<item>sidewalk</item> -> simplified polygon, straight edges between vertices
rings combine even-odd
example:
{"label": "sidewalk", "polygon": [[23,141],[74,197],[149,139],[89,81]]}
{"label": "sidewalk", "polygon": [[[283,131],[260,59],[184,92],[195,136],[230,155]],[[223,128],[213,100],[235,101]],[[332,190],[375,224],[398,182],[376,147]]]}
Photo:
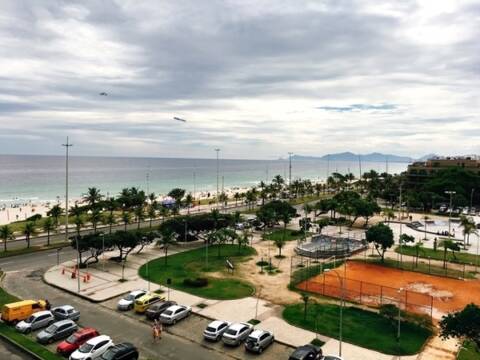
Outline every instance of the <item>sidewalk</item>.
{"label": "sidewalk", "polygon": [[[282,307],[254,297],[226,301],[206,299],[173,289],[168,289],[153,283],[149,283],[138,276],[138,268],[148,261],[163,256],[163,250],[150,246],[140,254],[130,254],[126,265],[123,271],[123,276],[126,281],[122,282],[122,265],[113,262],[98,263],[88,269],[82,269],[80,273],[80,296],[93,302],[103,302],[120,296],[130,291],[137,289],[164,290],[164,295],[177,302],[192,307],[193,312],[205,317],[213,319],[224,319],[237,322],[246,322],[257,317],[261,322],[257,327],[268,329],[274,332],[277,341],[295,347],[308,343],[316,337],[325,342],[323,347],[324,354],[338,354],[339,341],[290,325],[280,317]],[[71,270],[76,262],[70,261],[51,268],[44,274],[44,281],[51,285],[77,295],[78,279],[71,279]],[[386,355],[381,353],[344,342],[342,346],[342,354],[345,359],[360,360],[391,360],[398,359],[398,356]],[[423,359],[422,360],[437,359],[437,356],[415,356],[401,357],[405,360]],[[187,248],[174,247],[168,254],[172,254],[186,250]],[[84,280],[87,271],[90,276],[90,280]],[[446,357],[443,359],[455,359]]]}

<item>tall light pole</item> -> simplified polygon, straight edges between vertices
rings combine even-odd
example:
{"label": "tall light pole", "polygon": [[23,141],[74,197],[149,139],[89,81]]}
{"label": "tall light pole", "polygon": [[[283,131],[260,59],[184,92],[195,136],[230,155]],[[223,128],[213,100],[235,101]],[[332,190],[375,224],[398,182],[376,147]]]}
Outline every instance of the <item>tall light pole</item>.
{"label": "tall light pole", "polygon": [[450,196],[449,207],[449,220],[448,224],[449,226],[448,237],[450,240],[451,236],[451,221],[452,209],[452,205],[453,195],[456,194],[456,191],[445,191],[445,194],[447,194]]}
{"label": "tall light pole", "polygon": [[339,324],[339,356],[341,357],[342,356],[342,352],[343,324],[343,317],[344,297],[344,280],[336,270],[332,269],[326,269],[325,268],[324,273],[332,272],[336,274],[336,275],[339,280],[341,287],[340,317]]}
{"label": "tall light pole", "polygon": [[219,155],[220,149],[218,148],[215,149],[216,155],[216,207],[218,210],[219,194]]}
{"label": "tall light pole", "polygon": [[399,237],[400,255],[399,253],[400,259],[400,264],[402,264],[403,257],[402,248],[402,217],[403,213],[402,200],[402,188],[403,184],[401,182],[400,187],[399,206],[399,213],[400,213],[399,217],[400,223]]}
{"label": "tall light pole", "polygon": [[[399,288],[398,291],[399,295],[398,308],[398,316],[397,335],[397,342],[400,343],[401,329],[401,293],[404,289],[403,288]],[[407,303],[406,305],[405,303],[405,311],[406,309]]]}
{"label": "tall light pole", "polygon": [[291,193],[292,175],[292,157],[293,153],[292,152],[288,152],[289,158],[289,195],[291,198]]}
{"label": "tall light pole", "polygon": [[[67,135],[67,140],[65,144],[61,145],[65,147],[66,153],[66,184],[65,197],[66,201],[65,210],[65,241],[68,242],[69,231],[68,233],[69,225],[68,217],[69,213],[69,148],[73,146],[73,144],[69,143],[69,138]],[[77,261],[77,268],[78,272],[77,277],[77,292],[80,293],[80,270],[79,247],[79,240],[77,235],[76,239]]]}

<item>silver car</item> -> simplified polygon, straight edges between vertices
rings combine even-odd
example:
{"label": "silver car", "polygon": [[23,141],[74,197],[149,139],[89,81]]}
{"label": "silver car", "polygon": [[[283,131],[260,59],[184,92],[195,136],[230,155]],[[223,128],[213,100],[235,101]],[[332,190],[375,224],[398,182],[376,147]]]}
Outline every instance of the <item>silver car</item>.
{"label": "silver car", "polygon": [[217,341],[221,338],[223,334],[226,330],[231,324],[230,322],[218,320],[216,320],[212,322],[208,324],[208,325],[204,331],[203,335],[206,340]]}
{"label": "silver car", "polygon": [[62,320],[57,322],[56,322],[51,325],[45,329],[39,332],[36,337],[37,341],[42,344],[49,344],[55,341],[67,338],[75,332],[78,328],[77,324],[71,320]]}
{"label": "silver car", "polygon": [[272,333],[268,331],[256,329],[248,337],[245,342],[245,350],[258,353],[262,353],[264,349],[271,345],[274,341],[274,337]]}
{"label": "silver car", "polygon": [[52,309],[51,311],[57,320],[64,320],[69,319],[74,321],[78,321],[80,317],[80,312],[70,305],[62,305],[64,306],[59,306]]}
{"label": "silver car", "polygon": [[191,314],[191,307],[187,306],[179,305],[174,305],[168,308],[160,315],[159,320],[161,323],[170,324],[176,324],[176,322],[184,318],[185,318]]}
{"label": "silver car", "polygon": [[227,345],[237,346],[248,337],[253,330],[253,325],[246,323],[234,323],[228,327],[226,331],[223,333],[222,338],[223,343]]}
{"label": "silver car", "polygon": [[23,321],[19,322],[16,326],[16,330],[23,333],[30,333],[31,331],[46,327],[52,324],[55,320],[55,318],[51,311],[41,311],[31,315],[30,317]]}

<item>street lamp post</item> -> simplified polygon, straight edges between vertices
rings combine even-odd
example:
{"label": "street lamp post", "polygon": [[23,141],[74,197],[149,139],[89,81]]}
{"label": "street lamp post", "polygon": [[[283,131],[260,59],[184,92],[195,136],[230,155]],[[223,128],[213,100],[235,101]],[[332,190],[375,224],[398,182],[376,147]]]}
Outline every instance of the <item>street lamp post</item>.
{"label": "street lamp post", "polygon": [[[401,327],[401,296],[399,295],[398,308],[398,317],[397,336],[397,342],[400,343]],[[399,294],[404,290],[403,288],[399,288],[398,291]],[[406,303],[405,306],[406,308]]]}
{"label": "street lamp post", "polygon": [[450,196],[449,209],[449,218],[448,227],[449,225],[448,237],[450,240],[451,236],[451,223],[452,207],[452,203],[453,195],[457,193],[454,191],[445,191],[445,194],[447,194]]}
{"label": "street lamp post", "polygon": [[[66,201],[65,208],[65,241],[68,242],[69,231],[69,223],[68,219],[69,211],[69,148],[73,146],[73,144],[69,143],[69,138],[67,135],[67,140],[65,144],[61,145],[65,147],[66,153],[66,186],[65,197]],[[77,270],[78,272],[77,277],[77,292],[80,293],[80,270],[79,247],[79,240],[77,235],[76,239],[77,261]]]}
{"label": "street lamp post", "polygon": [[292,175],[292,157],[293,153],[292,152],[288,152],[289,158],[289,195],[291,198],[291,193]]}
{"label": "street lamp post", "polygon": [[341,358],[342,354],[342,350],[343,324],[343,317],[344,297],[344,280],[336,270],[332,269],[326,269],[325,268],[324,273],[332,272],[336,274],[336,275],[339,280],[341,287],[341,296],[340,309],[339,330],[339,355]]}
{"label": "street lamp post", "polygon": [[219,204],[219,155],[220,149],[218,148],[215,149],[216,155],[216,207],[218,210]]}

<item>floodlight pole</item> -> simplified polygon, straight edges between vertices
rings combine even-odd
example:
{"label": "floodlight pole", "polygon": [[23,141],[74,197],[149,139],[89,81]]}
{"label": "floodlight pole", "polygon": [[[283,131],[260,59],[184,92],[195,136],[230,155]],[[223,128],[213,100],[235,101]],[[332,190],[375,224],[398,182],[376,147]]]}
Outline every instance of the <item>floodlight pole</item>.
{"label": "floodlight pole", "polygon": [[[66,143],[61,145],[65,147],[66,152],[65,157],[66,155],[66,184],[65,197],[66,201],[65,208],[65,241],[68,242],[69,226],[68,216],[69,214],[69,148],[73,146],[73,144],[69,143],[69,138],[67,135]],[[79,246],[79,240],[77,235],[76,239],[77,261],[77,292],[80,293],[80,269]]]}
{"label": "floodlight pole", "polygon": [[342,354],[342,349],[343,329],[343,309],[345,301],[344,298],[344,280],[336,270],[332,269],[326,269],[325,268],[324,273],[331,272],[335,273],[340,283],[341,287],[341,294],[340,309],[339,330],[339,355],[341,358]]}
{"label": "floodlight pole", "polygon": [[216,207],[218,211],[219,203],[219,155],[220,149],[218,148],[215,149],[216,155]]}
{"label": "floodlight pole", "polygon": [[293,153],[292,152],[288,152],[289,158],[289,195],[291,198],[291,193],[292,175],[292,157]]}
{"label": "floodlight pole", "polygon": [[447,194],[450,196],[449,209],[449,219],[448,226],[449,224],[448,237],[450,240],[451,236],[451,221],[452,209],[453,195],[456,194],[456,191],[445,191],[445,194]]}

